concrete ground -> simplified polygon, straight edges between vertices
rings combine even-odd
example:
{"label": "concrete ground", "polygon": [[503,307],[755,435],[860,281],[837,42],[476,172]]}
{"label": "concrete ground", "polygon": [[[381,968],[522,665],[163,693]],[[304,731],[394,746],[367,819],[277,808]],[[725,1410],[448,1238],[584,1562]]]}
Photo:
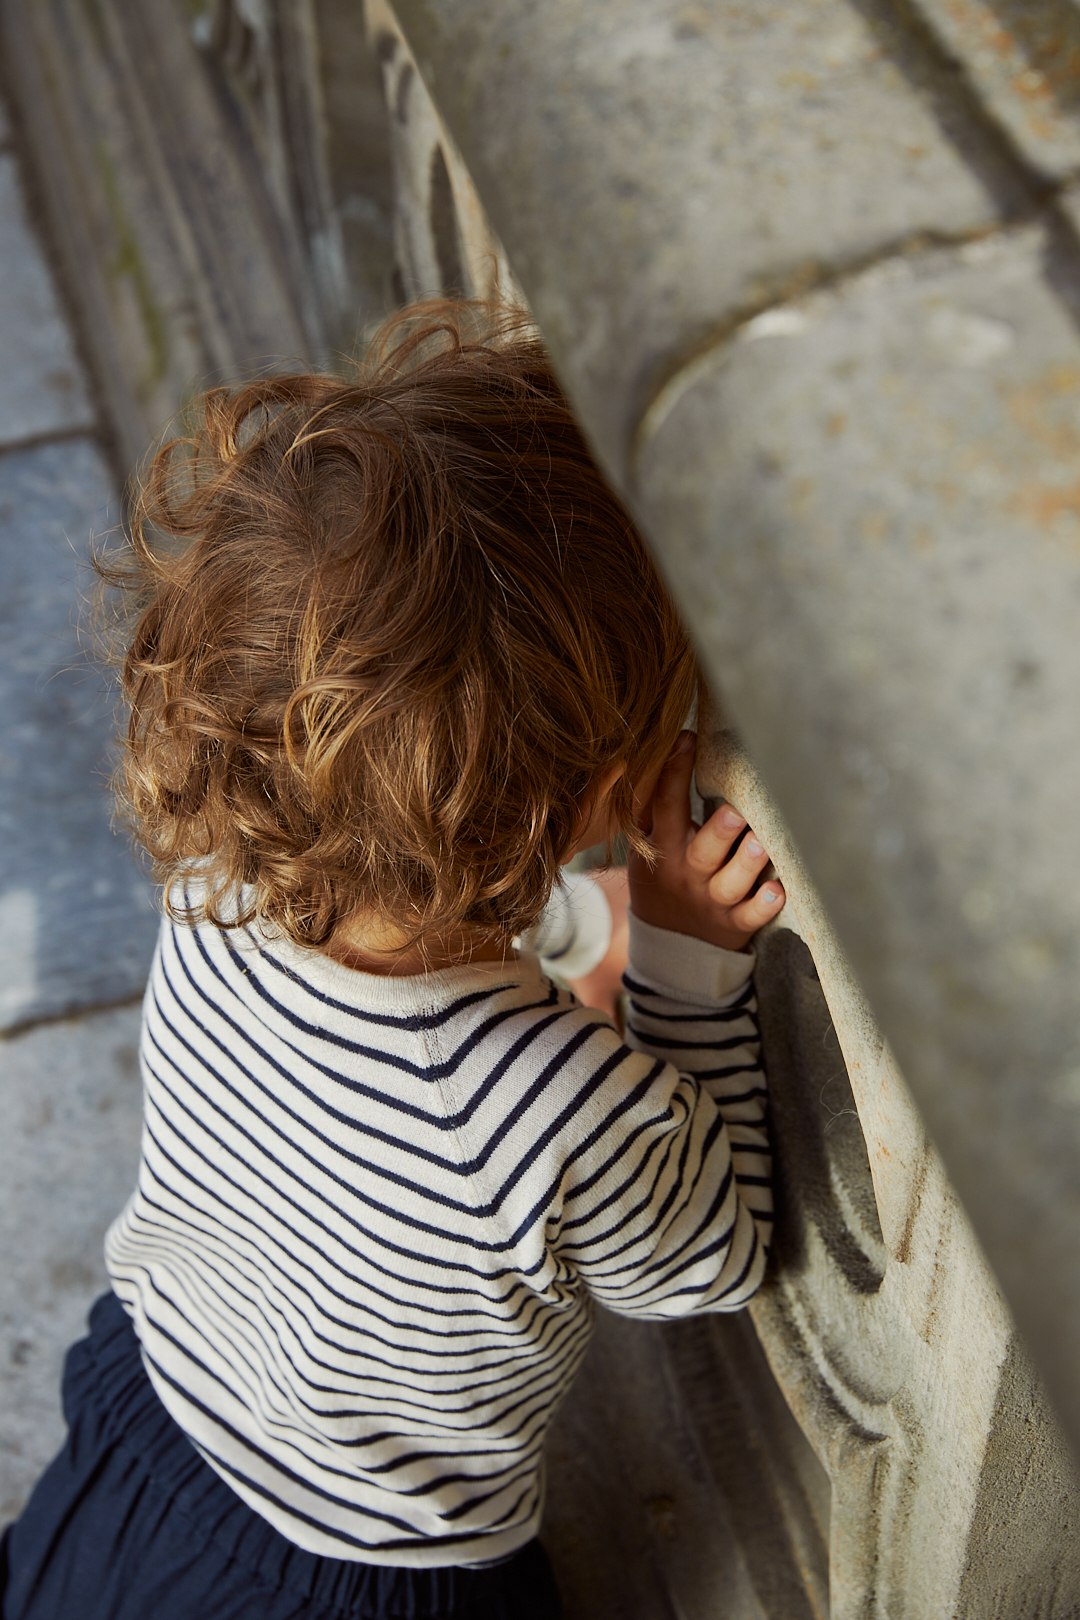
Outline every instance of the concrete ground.
{"label": "concrete ground", "polygon": [[139,1000],[156,929],[151,893],[126,845],[111,832],[107,784],[113,703],[109,685],[87,650],[86,602],[95,577],[87,562],[92,536],[100,539],[119,518],[118,492],[101,444],[101,423],[26,202],[14,130],[0,105],[0,714],[0,1095],[4,1104],[0,1148],[0,1525],[14,1515],[63,1435],[58,1383],[64,1349],[81,1331],[88,1307],[105,1285],[101,1238],[129,1193],[137,1160],[140,1103],[136,1055]]}

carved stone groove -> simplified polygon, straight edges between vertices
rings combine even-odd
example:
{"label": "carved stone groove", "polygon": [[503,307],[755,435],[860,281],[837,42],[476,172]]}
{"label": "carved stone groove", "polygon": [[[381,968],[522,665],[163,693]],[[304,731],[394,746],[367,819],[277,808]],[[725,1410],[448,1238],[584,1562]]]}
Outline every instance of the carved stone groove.
{"label": "carved stone groove", "polygon": [[398,295],[401,301],[447,292],[486,297],[498,292],[507,299],[523,299],[503,249],[488,222],[466,167],[420,78],[413,55],[386,0],[366,0],[366,23],[383,76],[394,183],[394,237]]}
{"label": "carved stone groove", "polygon": [[[783,921],[758,942],[762,1022],[774,1102],[781,1208],[774,1278],[751,1308],[766,1354],[799,1422],[829,1474],[832,1494],[831,1601],[834,1620],[860,1616],[1056,1616],[1066,1590],[1080,1604],[1080,1553],[1071,1534],[1080,1499],[1066,1456],[1002,1299],[888,1047],[878,1031],[783,821],[731,732],[712,731],[698,754],[701,790],[734,801],[763,836],[789,897]],[[1012,1561],[1000,1560],[981,1523],[990,1499],[1014,1509],[1025,1477],[1033,1407],[1038,1413],[1041,1486],[1024,1505],[1028,1531],[1011,1534]],[[1049,1516],[1056,1526],[1050,1563],[1042,1534]],[[1023,1370],[1003,1380],[1006,1364]]]}

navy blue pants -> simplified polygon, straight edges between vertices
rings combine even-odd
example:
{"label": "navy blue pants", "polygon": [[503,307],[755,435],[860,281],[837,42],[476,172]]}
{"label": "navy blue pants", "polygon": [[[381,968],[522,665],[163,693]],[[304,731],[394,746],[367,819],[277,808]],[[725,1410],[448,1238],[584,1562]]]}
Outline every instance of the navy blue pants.
{"label": "navy blue pants", "polygon": [[38,1483],[20,1519],[5,1532],[0,1548],[0,1615],[3,1620],[557,1620],[561,1610],[550,1566],[535,1540],[503,1563],[485,1568],[403,1569],[321,1557],[298,1548],[246,1506],[196,1451],[162,1406],[144,1372],[134,1331],[120,1303],[109,1294],[97,1302],[90,1315],[90,1335],[70,1349],[64,1366],[64,1409],[69,1428],[66,1444]]}

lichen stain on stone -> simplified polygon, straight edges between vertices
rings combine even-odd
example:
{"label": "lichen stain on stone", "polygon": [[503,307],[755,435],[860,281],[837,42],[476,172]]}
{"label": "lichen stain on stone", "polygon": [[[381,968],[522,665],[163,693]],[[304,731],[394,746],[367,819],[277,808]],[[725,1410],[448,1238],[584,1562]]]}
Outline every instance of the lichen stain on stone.
{"label": "lichen stain on stone", "polygon": [[1063,520],[1067,519],[1080,526],[1080,478],[1070,484],[1058,485],[1031,485],[1019,492],[1010,503],[1014,511],[1036,523],[1042,528],[1061,532],[1064,527]]}
{"label": "lichen stain on stone", "polygon": [[115,281],[128,279],[134,294],[148,349],[148,368],[139,385],[139,393],[144,396],[165,379],[169,357],[168,333],[165,318],[154,294],[148,270],[139,250],[138,244],[124,205],[113,160],[103,142],[99,141],[94,149],[113,229],[115,248],[114,256],[105,266],[106,274]]}
{"label": "lichen stain on stone", "polygon": [[1042,100],[1052,98],[1053,89],[1047,76],[1039,70],[1028,68],[1015,75],[1011,81],[1012,88],[1022,99]]}
{"label": "lichen stain on stone", "polygon": [[880,511],[865,514],[860,520],[859,529],[862,539],[871,545],[879,546],[884,542],[890,530],[890,523],[886,514]]}
{"label": "lichen stain on stone", "polygon": [[96,46],[103,56],[107,56],[109,49],[109,42],[98,0],[82,0],[81,8],[94,36]]}
{"label": "lichen stain on stone", "polygon": [[802,477],[795,480],[790,493],[790,503],[793,510],[800,515],[804,515],[810,506],[817,492],[817,481],[811,477]]}
{"label": "lichen stain on stone", "polygon": [[933,1345],[937,1327],[942,1292],[948,1285],[947,1240],[947,1229],[944,1222],[939,1230],[931,1264],[931,1273],[921,1321],[916,1323],[916,1330],[923,1341],[928,1345]]}
{"label": "lichen stain on stone", "polygon": [[918,1219],[929,1172],[929,1156],[925,1145],[912,1175],[909,1187],[907,1208],[904,1215],[904,1223],[892,1254],[893,1259],[900,1264],[907,1264],[911,1261],[915,1227]]}
{"label": "lichen stain on stone", "polygon": [[[1041,17],[1030,6],[1017,6],[1010,26],[1006,26],[993,10],[976,0],[950,0],[947,11],[973,50],[988,50],[1005,69],[1013,69],[1008,81],[1010,90],[1022,101],[1045,101],[1055,98],[1066,103],[1076,103],[1080,86],[1080,42],[1073,17],[1056,16],[1052,19]],[[1055,133],[1049,121],[1032,122],[1029,127],[1038,138],[1049,138]]]}
{"label": "lichen stain on stone", "polygon": [[[1001,399],[1014,426],[1065,470],[1080,463],[1080,366],[1060,364],[1045,369],[1041,374],[1021,386],[1000,388]],[[1072,529],[1080,519],[1080,479],[1026,483],[1017,488],[1010,501],[1011,510],[1025,520],[1073,539]]]}
{"label": "lichen stain on stone", "polygon": [[1017,53],[1017,44],[1012,36],[983,6],[971,3],[971,0],[950,0],[948,10],[958,27],[977,37],[977,42],[987,47],[1000,57],[1006,58]]}
{"label": "lichen stain on stone", "polygon": [[1051,141],[1057,133],[1052,123],[1042,114],[1035,111],[1030,111],[1026,119],[1026,123],[1029,133],[1038,141]]}

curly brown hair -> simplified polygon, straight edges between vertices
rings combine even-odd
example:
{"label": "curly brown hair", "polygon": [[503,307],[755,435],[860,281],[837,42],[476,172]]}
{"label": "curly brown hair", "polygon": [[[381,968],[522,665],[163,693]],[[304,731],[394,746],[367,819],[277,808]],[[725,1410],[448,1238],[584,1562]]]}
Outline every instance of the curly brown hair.
{"label": "curly brown hair", "polygon": [[[616,760],[627,765],[611,796],[612,826],[647,852],[633,818],[633,787],[671,746],[696,692],[697,666],[677,614],[636,530],[595,464],[523,310],[468,301],[428,301],[392,316],[350,376],[287,374],[208,391],[195,405],[190,431],[160,448],[136,492],[126,551],[99,564],[108,581],[133,594],[137,621],[127,640],[121,675],[130,714],[117,788],[121,808],[152,860],[172,916],[229,926],[258,919],[307,947],[324,948],[348,919],[369,915],[404,929],[414,941],[465,925],[491,940],[523,932],[538,918],[573,840],[588,788]],[[195,875],[196,904],[177,898],[178,880]]]}

